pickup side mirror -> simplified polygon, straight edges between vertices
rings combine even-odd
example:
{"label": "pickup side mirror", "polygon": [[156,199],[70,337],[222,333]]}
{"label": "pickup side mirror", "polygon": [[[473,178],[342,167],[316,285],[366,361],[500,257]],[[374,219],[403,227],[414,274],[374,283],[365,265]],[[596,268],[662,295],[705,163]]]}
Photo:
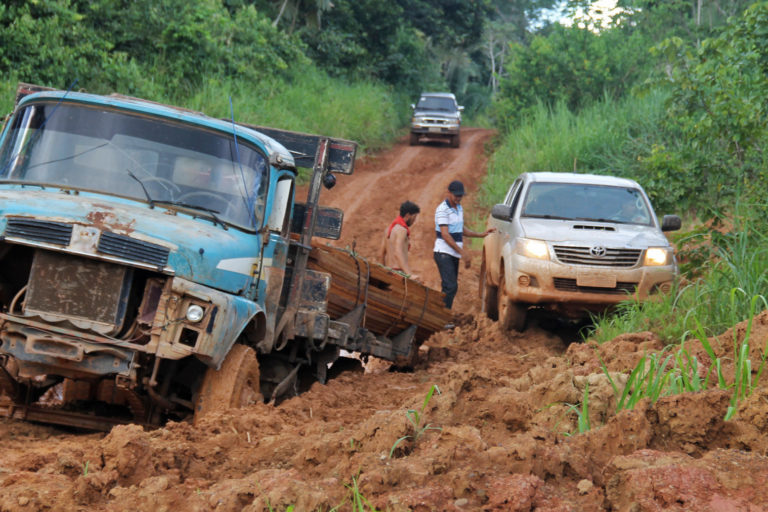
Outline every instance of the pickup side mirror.
{"label": "pickup side mirror", "polygon": [[491,212],[491,216],[496,219],[500,220],[507,221],[511,220],[513,213],[512,208],[513,207],[505,204],[497,204],[493,206]]}
{"label": "pickup side mirror", "polygon": [[463,112],[464,108],[464,106],[458,106],[458,110],[459,112]]}
{"label": "pickup side mirror", "polygon": [[415,104],[411,103],[413,104],[410,104],[410,108],[413,110],[415,110]]}
{"label": "pickup side mirror", "polygon": [[680,229],[682,224],[681,218],[676,215],[664,215],[662,220],[661,229],[663,232],[670,231],[675,231]]}

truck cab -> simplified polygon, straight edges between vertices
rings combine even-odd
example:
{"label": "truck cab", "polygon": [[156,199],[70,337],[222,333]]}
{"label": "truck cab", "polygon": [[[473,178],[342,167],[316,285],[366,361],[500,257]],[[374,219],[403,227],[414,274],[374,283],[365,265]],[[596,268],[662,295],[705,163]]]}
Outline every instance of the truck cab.
{"label": "truck cab", "polygon": [[[313,295],[321,297],[328,279],[292,267],[302,250],[294,248],[302,234],[290,232],[297,220],[306,242],[314,234],[314,220],[325,213],[328,236],[339,235],[341,214],[295,202],[296,159],[281,143],[256,128],[182,109],[119,95],[104,96],[32,87],[20,87],[19,100],[0,137],[0,415],[98,429],[126,421],[153,425],[209,408],[217,386],[227,393],[226,401],[239,402],[245,395],[231,383],[216,384],[221,367],[250,365],[256,388],[246,402],[277,387],[296,366],[287,355],[286,371],[273,364],[269,375],[260,375],[255,353],[277,353],[296,332],[296,319],[309,315],[322,328],[323,311],[301,300],[303,289],[295,290],[298,275],[317,285]],[[328,178],[334,152],[343,160],[338,170],[351,172],[355,143],[323,139],[324,163],[319,177]],[[84,412],[74,412],[76,404],[96,404]],[[259,380],[265,380],[267,388],[259,390]]]}

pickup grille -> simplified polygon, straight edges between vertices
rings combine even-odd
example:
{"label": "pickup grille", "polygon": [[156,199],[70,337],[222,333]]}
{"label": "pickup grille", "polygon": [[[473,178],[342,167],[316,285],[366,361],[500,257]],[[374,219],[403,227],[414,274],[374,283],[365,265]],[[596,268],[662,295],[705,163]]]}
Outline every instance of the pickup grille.
{"label": "pickup grille", "polygon": [[9,237],[65,246],[69,245],[72,232],[72,225],[65,223],[46,221],[24,218],[9,218],[5,233],[5,237]]}
{"label": "pickup grille", "polygon": [[589,293],[615,295],[634,294],[637,288],[637,283],[627,282],[617,282],[617,283],[615,288],[608,288],[588,286],[578,286],[576,279],[564,278],[554,278],[554,285],[557,290],[570,292]]}
{"label": "pickup grille", "polygon": [[134,261],[138,261],[163,267],[167,262],[169,253],[169,249],[158,245],[138,240],[125,236],[107,232],[102,232],[97,249],[98,252]]}
{"label": "pickup grille", "polygon": [[590,247],[564,246],[555,245],[554,248],[557,259],[562,263],[578,265],[586,265],[610,267],[632,267],[636,265],[642,252],[640,249],[621,249],[605,248],[605,255],[599,256],[593,255]]}

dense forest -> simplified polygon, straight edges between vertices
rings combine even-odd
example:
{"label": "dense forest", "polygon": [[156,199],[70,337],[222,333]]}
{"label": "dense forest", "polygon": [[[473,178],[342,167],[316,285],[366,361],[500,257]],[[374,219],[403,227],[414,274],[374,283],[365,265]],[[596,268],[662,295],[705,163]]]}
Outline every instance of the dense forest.
{"label": "dense forest", "polygon": [[499,134],[480,200],[488,206],[501,199],[514,176],[528,170],[561,170],[618,174],[636,179],[649,191],[658,214],[679,213],[686,219],[686,230],[676,238],[683,275],[678,289],[664,304],[628,304],[622,314],[599,319],[593,335],[607,337],[621,329],[648,329],[675,343],[698,328],[720,333],[763,303],[766,280],[766,164],[768,75],[768,3],[739,0],[622,0],[609,12],[598,11],[589,0],[333,0],[6,0],[0,7],[0,108],[10,111],[16,81],[101,93],[113,91],[181,105],[211,114],[302,131],[317,131],[358,140],[366,152],[383,147],[403,134],[409,118],[409,105],[421,90],[451,90],[465,106],[469,122],[497,128]]}

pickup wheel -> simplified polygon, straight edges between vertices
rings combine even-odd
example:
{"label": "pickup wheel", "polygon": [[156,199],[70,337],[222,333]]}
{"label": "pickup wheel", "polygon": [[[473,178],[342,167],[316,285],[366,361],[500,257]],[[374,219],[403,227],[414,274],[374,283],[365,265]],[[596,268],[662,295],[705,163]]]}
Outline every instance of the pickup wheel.
{"label": "pickup wheel", "polygon": [[212,368],[207,368],[195,405],[195,421],[214,412],[220,412],[232,408],[239,408],[259,402],[263,402],[259,381],[260,377],[259,366],[255,351],[250,347],[240,344],[235,344],[230,351],[218,371]]}
{"label": "pickup wheel", "polygon": [[409,142],[411,146],[417,145],[419,142],[419,135],[415,133],[411,133],[410,136]]}
{"label": "pickup wheel", "polygon": [[486,316],[492,320],[497,320],[498,316],[497,301],[498,287],[489,283],[486,265],[484,258],[481,267],[479,280],[480,282],[480,287],[481,311],[486,314]]}
{"label": "pickup wheel", "polygon": [[504,283],[504,276],[502,272],[500,276],[500,285],[497,294],[497,299],[498,319],[500,327],[503,331],[514,330],[521,332],[524,330],[527,316],[527,307],[512,300],[506,293]]}
{"label": "pickup wheel", "polygon": [[460,145],[460,136],[461,135],[458,134],[451,136],[450,145],[454,148],[458,148]]}

